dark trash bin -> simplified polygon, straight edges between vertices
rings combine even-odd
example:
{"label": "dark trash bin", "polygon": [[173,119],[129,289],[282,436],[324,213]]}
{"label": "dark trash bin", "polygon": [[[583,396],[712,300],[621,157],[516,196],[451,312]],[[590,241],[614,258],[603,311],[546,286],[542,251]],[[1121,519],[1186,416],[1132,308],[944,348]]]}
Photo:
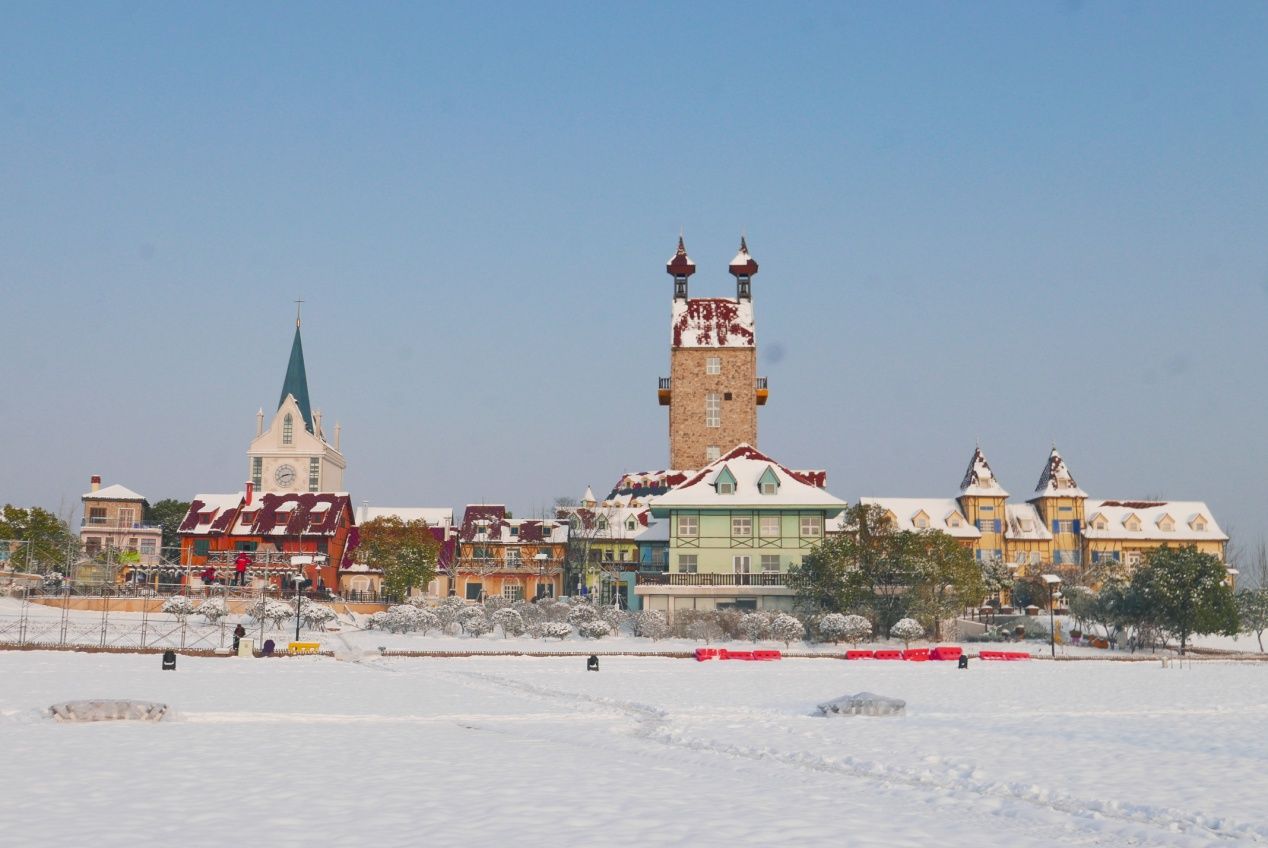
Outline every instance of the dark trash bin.
{"label": "dark trash bin", "polygon": [[963,669],[968,669],[968,656],[963,654],[962,653],[958,660],[958,668]]}
{"label": "dark trash bin", "polygon": [[599,661],[596,655],[591,655],[587,661],[587,670],[597,672],[599,671]]}
{"label": "dark trash bin", "polygon": [[175,670],[176,666],[176,651],[169,649],[164,652],[162,658],[162,670]]}
{"label": "dark trash bin", "polygon": [[272,639],[268,639],[263,643],[262,650],[262,654],[265,656],[271,656],[274,652],[276,646]]}

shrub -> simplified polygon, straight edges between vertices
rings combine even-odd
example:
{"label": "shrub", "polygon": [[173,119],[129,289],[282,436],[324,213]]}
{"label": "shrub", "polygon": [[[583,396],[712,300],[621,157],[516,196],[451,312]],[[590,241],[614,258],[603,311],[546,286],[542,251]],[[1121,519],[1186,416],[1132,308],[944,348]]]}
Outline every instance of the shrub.
{"label": "shrub", "polygon": [[894,624],[890,631],[890,635],[904,643],[904,648],[908,647],[911,641],[919,639],[925,635],[925,628],[920,623],[913,619],[909,618],[903,618]]}
{"label": "shrub", "polygon": [[247,614],[257,621],[266,621],[279,628],[283,622],[294,616],[294,611],[289,604],[273,599],[260,599],[247,609]]}
{"label": "shrub", "polygon": [[737,629],[743,636],[751,641],[756,642],[761,639],[770,638],[770,616],[763,612],[750,612],[741,616]]}
{"label": "shrub", "polygon": [[572,633],[572,626],[564,622],[550,621],[540,624],[541,638],[567,639]]}
{"label": "shrub", "polygon": [[387,624],[389,616],[388,612],[384,611],[379,611],[370,615],[367,621],[367,628],[373,630],[387,630]]}
{"label": "shrub", "polygon": [[567,617],[568,623],[574,626],[579,626],[583,623],[589,621],[599,619],[599,613],[591,604],[581,604],[571,609]]}
{"label": "shrub", "polygon": [[223,599],[219,598],[213,598],[204,601],[198,606],[197,613],[203,616],[209,623],[214,624],[228,614]]}
{"label": "shrub", "polygon": [[492,631],[494,625],[482,615],[479,617],[471,617],[463,623],[464,630],[469,636],[476,637],[486,634]]}
{"label": "shrub", "polygon": [[805,634],[805,626],[799,619],[787,614],[779,614],[772,621],[770,627],[772,637],[785,643],[786,647],[793,641],[802,639]]}
{"label": "shrub", "polygon": [[501,626],[504,636],[519,636],[524,632],[525,628],[524,620],[518,611],[509,607],[505,607],[494,612],[491,619],[493,625]]}
{"label": "shrub", "polygon": [[669,628],[665,614],[658,610],[643,610],[638,615],[635,621],[635,627],[636,635],[649,638],[655,641],[665,637],[669,632]]}
{"label": "shrub", "polygon": [[612,630],[608,623],[598,618],[584,621],[578,626],[578,634],[584,638],[598,639],[611,634]]}
{"label": "shrub", "polygon": [[193,602],[188,598],[182,595],[174,595],[167,599],[161,608],[161,612],[171,614],[182,620],[196,611]]}
{"label": "shrub", "polygon": [[312,629],[324,629],[327,624],[337,620],[337,615],[330,607],[312,602],[306,602],[303,606],[301,612],[302,621],[305,627]]}

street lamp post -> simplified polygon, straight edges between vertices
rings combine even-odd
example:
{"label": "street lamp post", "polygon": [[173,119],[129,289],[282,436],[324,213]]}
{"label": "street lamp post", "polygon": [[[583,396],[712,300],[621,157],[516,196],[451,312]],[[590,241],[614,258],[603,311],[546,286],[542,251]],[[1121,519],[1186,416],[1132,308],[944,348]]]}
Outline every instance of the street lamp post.
{"label": "street lamp post", "polygon": [[1056,588],[1061,582],[1060,577],[1054,574],[1043,574],[1042,578],[1049,590],[1050,635],[1050,646],[1052,658],[1055,658],[1055,625],[1054,612],[1056,592]]}
{"label": "street lamp post", "polygon": [[536,592],[537,600],[544,596],[542,585],[544,578],[546,563],[550,557],[545,551],[540,551],[533,557],[537,564],[538,576],[538,580]]}

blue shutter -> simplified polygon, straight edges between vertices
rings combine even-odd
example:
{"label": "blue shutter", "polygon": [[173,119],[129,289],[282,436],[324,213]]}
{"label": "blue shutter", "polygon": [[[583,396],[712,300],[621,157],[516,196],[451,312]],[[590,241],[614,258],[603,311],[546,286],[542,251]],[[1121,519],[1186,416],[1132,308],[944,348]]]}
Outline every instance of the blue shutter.
{"label": "blue shutter", "polygon": [[1001,519],[995,519],[994,524],[994,531],[997,533],[1001,532]]}
{"label": "blue shutter", "polygon": [[1059,532],[1059,521],[1055,519],[1052,522],[1052,532],[1055,534]]}
{"label": "blue shutter", "polygon": [[1078,535],[1080,532],[1081,524],[1080,520],[1076,519],[1072,523],[1074,535]]}

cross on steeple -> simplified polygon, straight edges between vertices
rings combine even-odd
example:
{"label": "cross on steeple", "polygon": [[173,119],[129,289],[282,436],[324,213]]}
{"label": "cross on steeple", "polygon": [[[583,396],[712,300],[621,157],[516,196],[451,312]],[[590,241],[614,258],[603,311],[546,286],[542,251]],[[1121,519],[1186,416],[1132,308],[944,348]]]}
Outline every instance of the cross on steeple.
{"label": "cross on steeple", "polygon": [[305,300],[299,299],[293,302],[297,303],[296,324],[297,328],[301,325],[301,310],[302,304]]}

